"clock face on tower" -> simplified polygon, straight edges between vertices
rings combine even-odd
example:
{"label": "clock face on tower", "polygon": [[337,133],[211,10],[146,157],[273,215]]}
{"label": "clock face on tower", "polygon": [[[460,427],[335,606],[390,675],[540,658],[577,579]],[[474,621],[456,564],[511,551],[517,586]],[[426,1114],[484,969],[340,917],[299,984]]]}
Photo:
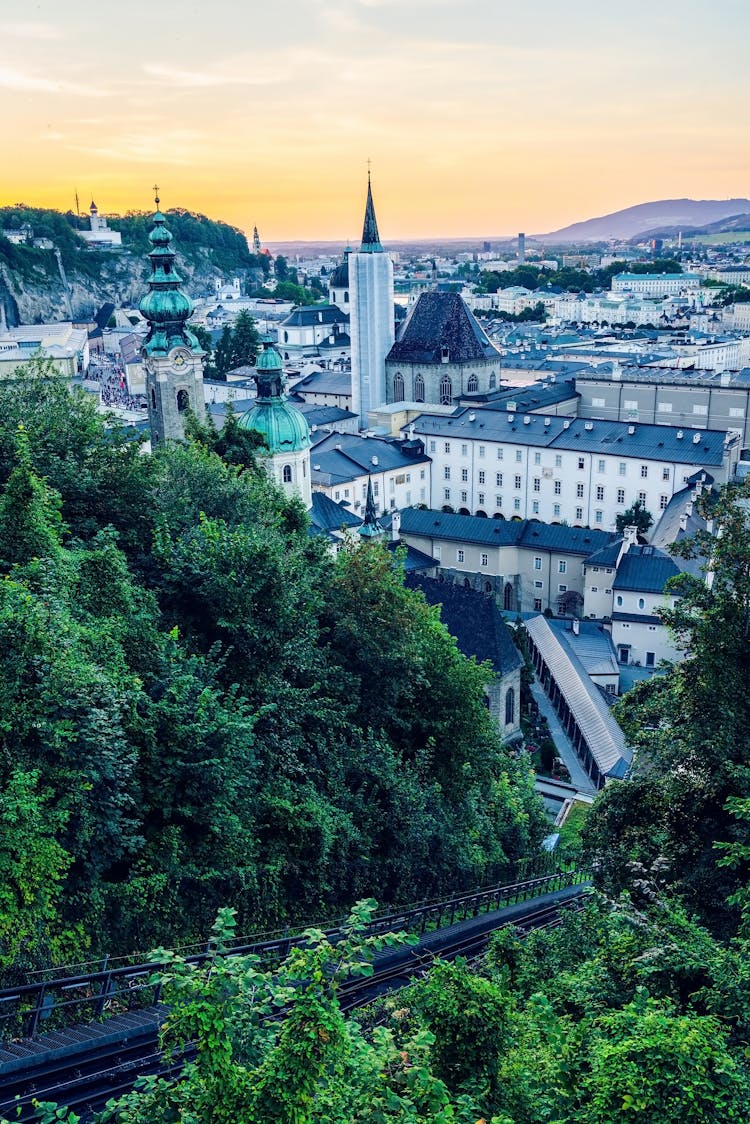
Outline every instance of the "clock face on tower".
{"label": "clock face on tower", "polygon": [[182,367],[186,363],[185,355],[180,352],[175,357],[173,361],[173,366],[178,369]]}

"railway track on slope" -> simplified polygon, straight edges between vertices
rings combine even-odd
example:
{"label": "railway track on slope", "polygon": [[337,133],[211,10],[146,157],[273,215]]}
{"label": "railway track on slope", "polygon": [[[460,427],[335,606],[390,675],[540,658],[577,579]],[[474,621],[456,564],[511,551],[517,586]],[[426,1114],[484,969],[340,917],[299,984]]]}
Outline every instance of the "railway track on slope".
{"label": "railway track on slope", "polygon": [[[34,1038],[0,1044],[0,1117],[29,1122],[40,1119],[35,1103],[52,1100],[73,1110],[86,1122],[110,1100],[131,1091],[138,1077],[154,1074],[176,1080],[184,1062],[195,1056],[192,1047],[166,1061],[158,1048],[159,1028],[169,1010],[158,1002],[141,1010],[120,1013],[100,1022],[67,1027]],[[589,884],[578,874],[567,874],[533,880],[500,889],[518,892],[495,894],[502,900],[499,908],[482,913],[479,907],[486,892],[428,905],[417,927],[421,928],[418,944],[385,950],[375,956],[373,976],[348,982],[339,989],[341,1009],[348,1013],[425,975],[436,959],[475,958],[484,951],[493,932],[508,924],[523,932],[558,925],[566,909],[580,908]],[[429,927],[436,912],[453,923]],[[397,927],[385,928],[386,918],[375,921],[381,932]],[[395,921],[407,914],[389,915]],[[465,916],[457,922],[454,918],[463,911]],[[548,886],[548,893],[537,893]]]}

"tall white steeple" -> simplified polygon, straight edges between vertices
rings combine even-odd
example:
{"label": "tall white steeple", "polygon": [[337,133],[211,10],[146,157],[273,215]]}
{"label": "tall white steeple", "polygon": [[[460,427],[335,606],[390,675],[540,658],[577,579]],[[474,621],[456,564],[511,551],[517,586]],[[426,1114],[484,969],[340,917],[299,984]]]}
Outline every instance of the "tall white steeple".
{"label": "tall white steeple", "polygon": [[360,429],[367,429],[369,413],[386,403],[385,359],[394,341],[394,294],[392,261],[380,243],[372,196],[370,176],[368,171],[368,188],[362,241],[360,251],[349,254],[349,280],[351,303],[350,320],[353,412],[359,415]]}

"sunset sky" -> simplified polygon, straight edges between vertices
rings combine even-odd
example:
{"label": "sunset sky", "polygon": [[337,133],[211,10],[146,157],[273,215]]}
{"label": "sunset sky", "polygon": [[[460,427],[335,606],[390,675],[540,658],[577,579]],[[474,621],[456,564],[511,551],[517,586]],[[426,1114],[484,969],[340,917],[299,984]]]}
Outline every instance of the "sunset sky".
{"label": "sunset sky", "polygon": [[127,3],[0,0],[0,94],[4,137],[0,201],[73,208],[76,188],[83,208],[94,198],[103,212],[150,209],[153,182],[160,183],[163,205],[188,207],[250,230],[256,223],[264,240],[359,238],[369,157],[381,239],[541,232],[644,201],[668,197],[719,198],[750,195],[750,3],[746,0],[636,0],[617,5],[591,0],[215,0],[132,0]]}

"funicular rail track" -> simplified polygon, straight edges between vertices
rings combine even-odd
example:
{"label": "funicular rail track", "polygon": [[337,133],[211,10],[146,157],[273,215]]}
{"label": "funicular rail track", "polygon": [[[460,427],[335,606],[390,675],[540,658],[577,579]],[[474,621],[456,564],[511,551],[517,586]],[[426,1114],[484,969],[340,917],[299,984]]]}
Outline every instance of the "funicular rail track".
{"label": "funicular rail track", "polygon": [[[164,966],[154,962],[30,985],[0,993],[0,1027],[12,1028],[20,1020],[31,1032],[0,1041],[0,1117],[30,1121],[37,1119],[34,1101],[54,1100],[71,1108],[85,1118],[109,1100],[130,1090],[138,1076],[157,1073],[175,1078],[192,1050],[166,1064],[158,1048],[158,1029],[166,1014],[159,987],[150,978]],[[558,924],[565,909],[580,908],[589,883],[583,873],[571,872],[543,876],[377,917],[369,932],[409,931],[420,936],[417,945],[385,950],[375,956],[373,976],[344,984],[340,992],[341,1008],[348,1013],[387,992],[403,986],[428,971],[435,958],[475,957],[483,951],[493,931],[507,924],[522,932]],[[229,955],[259,954],[272,965],[284,957],[296,940],[287,935],[280,938],[238,944]],[[57,1029],[46,1031],[53,1015],[67,1021]],[[204,962],[212,953],[206,951],[188,959],[196,963]],[[335,941],[337,929],[327,931]]]}

